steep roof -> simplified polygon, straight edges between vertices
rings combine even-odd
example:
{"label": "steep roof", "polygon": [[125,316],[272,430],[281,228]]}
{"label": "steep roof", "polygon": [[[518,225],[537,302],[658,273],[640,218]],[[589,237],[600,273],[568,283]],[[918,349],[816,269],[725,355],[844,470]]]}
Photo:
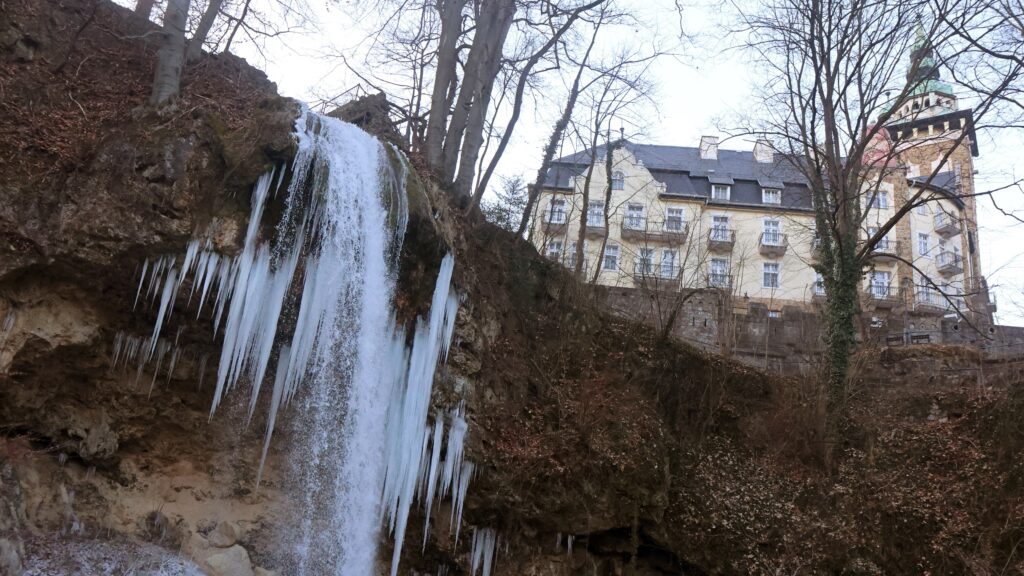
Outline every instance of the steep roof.
{"label": "steep roof", "polygon": [[[664,197],[696,198],[709,200],[712,183],[724,183],[732,186],[730,205],[762,206],[761,188],[777,188],[782,190],[782,208],[809,210],[812,205],[804,176],[793,167],[788,158],[777,156],[774,162],[758,162],[752,152],[720,149],[715,160],[701,158],[699,148],[634,143],[623,139],[622,146],[650,171],[654,179],[666,186]],[[592,155],[590,149],[560,158],[553,162],[545,185],[550,188],[567,189],[571,187],[572,178],[584,174],[591,161]],[[598,164],[604,160],[604,147],[598,150],[596,157]]]}

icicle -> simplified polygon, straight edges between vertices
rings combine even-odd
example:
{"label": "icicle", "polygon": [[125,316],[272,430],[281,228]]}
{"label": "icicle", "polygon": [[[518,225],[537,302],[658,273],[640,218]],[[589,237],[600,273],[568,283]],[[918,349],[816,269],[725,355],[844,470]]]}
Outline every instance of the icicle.
{"label": "icicle", "polygon": [[495,551],[497,544],[497,534],[494,529],[486,528],[475,528],[471,548],[471,576],[476,576],[479,571],[483,576],[490,576],[492,570]]}
{"label": "icicle", "polygon": [[432,508],[435,495],[438,472],[438,467],[440,456],[440,450],[443,437],[443,423],[439,418],[434,421],[433,437],[431,442],[432,448],[426,483],[427,489],[424,501],[425,505],[425,520],[423,544],[424,549],[425,549],[429,533],[429,528]]}
{"label": "icicle", "polygon": [[146,258],[143,265],[142,270],[139,277],[139,282],[135,299],[133,305],[133,312],[137,306],[142,290],[143,285],[149,265],[149,260],[150,259]]}
{"label": "icicle", "polygon": [[147,356],[151,358],[154,351],[155,351],[159,335],[165,320],[169,318],[171,309],[173,306],[173,298],[176,292],[177,282],[176,277],[177,277],[172,258],[172,263],[169,268],[160,297],[160,306],[151,339],[151,348]]}
{"label": "icicle", "polygon": [[468,488],[475,466],[472,462],[464,462],[461,471],[457,488],[453,500],[453,523],[455,527],[455,542],[458,543],[462,519],[465,500],[468,492]]}

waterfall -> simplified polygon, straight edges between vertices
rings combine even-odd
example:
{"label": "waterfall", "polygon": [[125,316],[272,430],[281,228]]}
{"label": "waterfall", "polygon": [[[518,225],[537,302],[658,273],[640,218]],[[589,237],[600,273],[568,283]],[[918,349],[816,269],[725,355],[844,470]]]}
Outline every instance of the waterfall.
{"label": "waterfall", "polygon": [[[280,528],[283,547],[292,553],[287,573],[348,576],[375,575],[382,526],[395,538],[390,574],[397,574],[411,507],[418,501],[426,512],[425,545],[433,506],[447,497],[453,499],[451,525],[458,540],[462,511],[474,465],[463,457],[468,428],[462,403],[430,417],[432,384],[439,362],[446,359],[460,301],[452,289],[454,260],[450,254],[442,260],[428,317],[418,318],[408,347],[406,335],[394,320],[392,306],[398,255],[406,226],[405,171],[393,169],[383,144],[350,124],[306,112],[297,122],[298,152],[289,170],[277,169],[262,176],[254,187],[244,245],[237,256],[217,254],[209,238],[193,239],[182,257],[164,256],[143,265],[134,302],[156,309],[156,321],[148,338],[117,334],[112,362],[136,362],[140,376],[144,367],[156,363],[154,378],[167,354],[171,373],[179,355],[176,335],[173,346],[160,335],[179,299],[196,308],[197,319],[208,306],[216,334],[223,336],[210,417],[241,381],[249,384],[247,414],[253,418],[264,382],[272,382],[259,475],[283,410],[292,404],[285,424],[289,429],[287,491],[293,496],[292,523]],[[266,206],[284,188],[284,207],[272,234],[261,233],[261,222]],[[493,549],[493,532],[474,535],[474,550]],[[484,574],[490,571],[492,553],[480,553]]]}

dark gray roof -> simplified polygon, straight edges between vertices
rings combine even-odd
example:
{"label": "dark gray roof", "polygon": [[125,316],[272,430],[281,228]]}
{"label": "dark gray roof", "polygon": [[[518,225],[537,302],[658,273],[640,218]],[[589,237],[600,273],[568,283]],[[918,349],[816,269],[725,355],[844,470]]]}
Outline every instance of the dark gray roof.
{"label": "dark gray roof", "polygon": [[[932,189],[944,194],[956,203],[959,207],[963,208],[964,204],[960,192],[960,188],[956,174],[952,171],[936,173],[928,184],[928,188]],[[929,176],[917,176],[908,178],[910,183],[922,186],[929,180]]]}
{"label": "dark gray roof", "polygon": [[[688,197],[708,200],[712,183],[732,185],[730,204],[739,205],[762,206],[761,189],[767,187],[782,189],[782,208],[808,210],[812,207],[805,177],[785,158],[780,157],[774,162],[766,163],[755,160],[752,152],[719,149],[717,160],[701,159],[699,148],[641,144],[623,141],[623,145],[650,171],[654,179],[666,186],[665,197]],[[572,178],[584,173],[591,161],[591,152],[587,150],[554,160],[548,175],[546,187],[566,189],[571,186]],[[603,162],[604,147],[598,151],[596,162]]]}

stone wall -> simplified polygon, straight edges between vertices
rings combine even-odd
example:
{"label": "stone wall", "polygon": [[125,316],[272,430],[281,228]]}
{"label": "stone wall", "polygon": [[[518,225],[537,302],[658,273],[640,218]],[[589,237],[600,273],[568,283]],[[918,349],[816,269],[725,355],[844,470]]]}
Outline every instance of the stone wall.
{"label": "stone wall", "polygon": [[[752,366],[790,375],[808,375],[816,369],[818,356],[823,349],[820,305],[784,306],[777,312],[770,312],[764,304],[735,297],[716,290],[695,290],[684,293],[634,288],[601,287],[599,297],[602,306],[617,316],[635,320],[662,329],[670,320],[672,310],[678,308],[671,332],[674,337],[704,350],[722,354]],[[892,309],[863,309],[858,330],[860,340],[876,347],[894,347],[933,344],[956,344],[976,346],[995,356],[1024,355],[1024,327],[995,326],[914,311],[910,306],[899,305]]]}

